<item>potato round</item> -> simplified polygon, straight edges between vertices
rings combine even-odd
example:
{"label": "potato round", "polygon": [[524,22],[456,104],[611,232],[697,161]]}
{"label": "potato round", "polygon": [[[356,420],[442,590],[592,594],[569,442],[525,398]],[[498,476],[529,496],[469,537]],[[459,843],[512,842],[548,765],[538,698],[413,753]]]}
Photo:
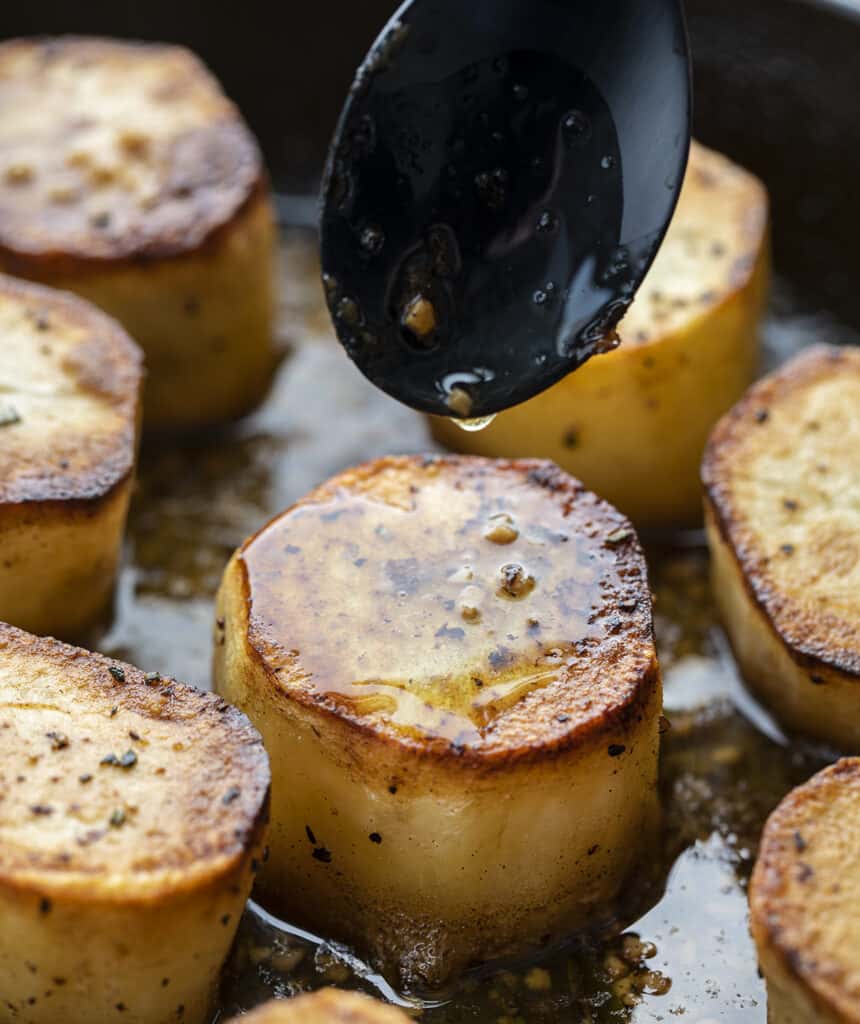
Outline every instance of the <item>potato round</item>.
{"label": "potato round", "polygon": [[860,752],[860,350],[817,345],[757,384],[714,430],[703,461],[707,525],[716,600],[737,660],[747,683],[786,727],[849,752]]}
{"label": "potato round", "polygon": [[851,758],[832,765],[789,794],[769,819],[764,832],[750,888],[751,926],[768,988],[768,1024],[858,1024],[860,1020],[860,759]]}
{"label": "potato round", "polygon": [[259,1007],[250,1013],[234,1019],[226,1024],[303,1024],[408,1024],[410,1018],[400,1010],[357,992],[328,988],[288,999],[273,1000]]}
{"label": "potato round", "polygon": [[268,807],[269,769],[261,739],[244,716],[217,697],[168,680],[150,678],[130,666],[0,624],[0,993],[0,1020],[26,1024],[80,1024],[117,1019],[133,1024],[202,1023],[209,1020],[220,968],[228,952],[260,858]]}
{"label": "potato round", "polygon": [[182,47],[63,36],[56,39],[19,39],[0,44],[0,270],[77,292],[119,319],[145,351],[149,376],[146,399],[147,427],[180,429],[234,417],[251,408],[266,390],[273,367],[273,217],[260,152],[241,116],[200,61]]}
{"label": "potato round", "polygon": [[240,548],[226,570],[218,598],[215,670],[217,690],[244,710],[262,733],[274,765],[272,855],[260,881],[262,899],[309,926],[354,943],[407,984],[435,985],[470,962],[484,960],[593,922],[607,909],[643,848],[656,813],[656,777],[661,689],[652,636],[651,603],[642,553],[629,521],[550,463],[406,457],[378,460],[336,476],[269,524]]}
{"label": "potato round", "polygon": [[679,205],[659,253],[619,329],[621,347],[595,358],[544,393],[498,416],[490,426],[477,433],[465,433],[451,420],[433,419],[435,437],[453,449],[477,454],[509,457],[534,456],[550,458],[631,517],[638,526],[685,526],[701,521],[699,464],[709,429],[740,396],[755,376],[759,357],[758,328],[769,276],[767,193],[757,179],[722,156],[694,143]]}
{"label": "potato round", "polygon": [[78,298],[0,275],[0,618],[37,633],[74,637],[83,633],[102,617],[111,599],[134,475],[142,373],[140,352],[117,323]]}

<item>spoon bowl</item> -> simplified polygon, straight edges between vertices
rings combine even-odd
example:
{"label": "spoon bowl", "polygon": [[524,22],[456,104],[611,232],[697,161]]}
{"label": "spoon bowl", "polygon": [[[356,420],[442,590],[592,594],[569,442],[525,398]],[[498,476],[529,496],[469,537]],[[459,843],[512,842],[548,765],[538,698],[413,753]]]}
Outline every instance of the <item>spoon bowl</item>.
{"label": "spoon bowl", "polygon": [[681,186],[689,147],[691,95],[687,40],[681,0],[410,0],[392,17],[358,71],[331,146],[321,199],[322,268],[327,300],[340,341],[362,372],[385,392],[418,410],[463,419],[486,417],[534,396],[616,341],[614,331],[651,264],[671,218]]}

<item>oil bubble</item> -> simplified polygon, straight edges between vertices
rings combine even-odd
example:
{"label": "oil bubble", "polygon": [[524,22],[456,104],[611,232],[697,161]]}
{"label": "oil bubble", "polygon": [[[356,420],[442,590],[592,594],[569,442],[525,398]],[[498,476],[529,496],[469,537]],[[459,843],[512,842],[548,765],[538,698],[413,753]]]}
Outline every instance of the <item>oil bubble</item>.
{"label": "oil bubble", "polygon": [[385,235],[381,228],[374,224],[367,224],[361,230],[359,236],[359,242],[362,250],[369,255],[374,256],[378,254],[383,248],[385,243]]}
{"label": "oil bubble", "polygon": [[579,111],[573,110],[566,113],[562,119],[562,131],[565,142],[568,146],[584,143],[589,137],[591,133],[591,124],[586,115]]}
{"label": "oil bubble", "polygon": [[552,211],[546,210],[539,215],[536,227],[537,231],[542,234],[546,234],[554,231],[558,225],[558,218]]}

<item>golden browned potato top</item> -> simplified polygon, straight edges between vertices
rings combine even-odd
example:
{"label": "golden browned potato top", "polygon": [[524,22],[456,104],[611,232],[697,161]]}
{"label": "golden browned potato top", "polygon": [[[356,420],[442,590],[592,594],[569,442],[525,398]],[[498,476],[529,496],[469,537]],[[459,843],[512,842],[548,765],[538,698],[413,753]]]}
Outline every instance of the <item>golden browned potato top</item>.
{"label": "golden browned potato top", "polygon": [[691,321],[706,314],[748,283],[767,237],[769,200],[766,189],[756,177],[718,153],[693,141],[688,167],[676,210],[666,236],[651,268],[619,328],[622,344],[646,344],[689,325]]}
{"label": "golden browned potato top", "polygon": [[294,700],[339,715],[372,732],[420,750],[486,760],[535,755],[563,748],[638,717],[656,682],[650,599],[642,550],[627,520],[549,462],[407,457],[372,462],[335,477],[271,523],[240,550],[250,609],[250,642],[280,690]]}
{"label": "golden browned potato top", "polygon": [[54,39],[16,39],[0,45],[0,253],[8,270],[15,272],[17,258],[30,277],[42,270],[74,270],[73,261],[166,256],[198,248],[214,230],[229,221],[260,186],[263,172],[258,148],[234,105],[225,97],[215,79],[192,53],[182,47],[92,38],[62,37]]}
{"label": "golden browned potato top", "polygon": [[824,663],[842,671],[860,675],[860,350],[818,345],[806,351],[781,370],[758,383],[715,428],[704,457],[703,479],[720,527],[734,549],[754,597],[796,655]]}
{"label": "golden browned potato top", "polygon": [[329,988],[287,999],[270,1001],[249,1014],[234,1020],[231,1024],[236,1024],[240,1021],[249,1024],[406,1024],[410,1019],[406,1014],[392,1006],[380,1002],[360,993]]}
{"label": "golden browned potato top", "polygon": [[789,794],[767,821],[751,886],[752,927],[759,946],[780,958],[785,968],[811,990],[840,1021],[860,1022],[860,759],[851,758],[832,765]]}
{"label": "golden browned potato top", "polygon": [[146,900],[212,882],[235,868],[252,843],[259,841],[267,808],[269,769],[261,739],[244,716],[221,699],[169,680],[151,677],[130,666],[0,624],[0,885],[51,895],[122,901]]}
{"label": "golden browned potato top", "polygon": [[0,275],[0,503],[59,500],[87,500],[101,498],[133,472],[142,374],[141,352],[117,323],[87,303],[62,293]]}

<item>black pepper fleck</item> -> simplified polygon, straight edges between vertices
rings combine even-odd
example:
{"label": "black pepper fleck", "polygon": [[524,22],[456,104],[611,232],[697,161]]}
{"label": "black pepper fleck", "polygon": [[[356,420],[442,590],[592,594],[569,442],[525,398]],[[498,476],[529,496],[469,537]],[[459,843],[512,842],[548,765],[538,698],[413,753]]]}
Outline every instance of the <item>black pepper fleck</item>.
{"label": "black pepper fleck", "polygon": [[69,746],[69,739],[65,734],[54,731],[46,733],[46,737],[51,741],[51,748],[56,751],[64,749]]}
{"label": "black pepper fleck", "polygon": [[377,832],[371,832],[369,836],[370,841],[376,844],[381,844],[382,840],[381,835]]}
{"label": "black pepper fleck", "polygon": [[626,746],[621,744],[611,744],[608,748],[608,753],[610,757],[617,757],[623,754],[626,750]]}

